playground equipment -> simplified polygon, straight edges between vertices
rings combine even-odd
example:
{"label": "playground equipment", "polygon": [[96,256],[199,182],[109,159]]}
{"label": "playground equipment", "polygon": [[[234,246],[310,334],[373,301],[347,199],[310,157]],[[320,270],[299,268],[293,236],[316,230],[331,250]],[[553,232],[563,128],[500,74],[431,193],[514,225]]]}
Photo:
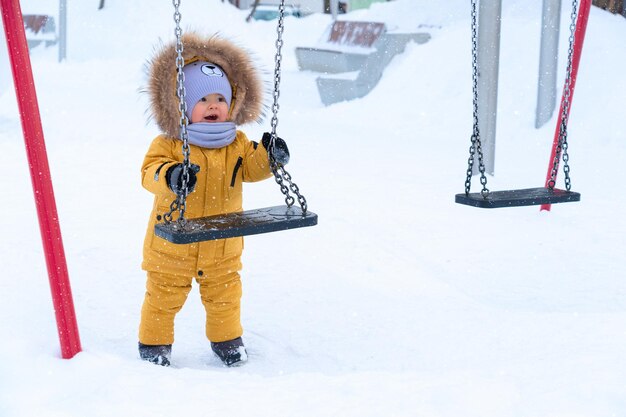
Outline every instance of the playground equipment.
{"label": "playground equipment", "polygon": [[24,26],[19,0],[0,0],[0,7],[8,49],[21,120],[33,189],[55,313],[62,357],[68,360],[81,350],[81,346],[76,319],[64,250],[48,162],[36,93],[35,89]]}
{"label": "playground equipment", "polygon": [[[181,190],[172,204],[169,211],[163,215],[164,222],[155,225],[155,235],[174,243],[182,244],[291,229],[317,225],[317,215],[307,210],[307,201],[284,167],[277,162],[274,153],[278,121],[281,69],[285,8],[285,1],[281,0],[279,6],[279,16],[277,30],[273,98],[271,126],[272,126],[270,143],[268,149],[271,170],[285,198],[286,206],[277,206],[193,219],[184,218],[186,199],[189,193],[188,186],[190,165],[189,156],[190,152],[187,129],[188,121],[185,112],[185,102],[184,75],[183,71],[184,61],[182,54],[183,50],[180,7],[180,0],[173,0],[175,10],[174,14],[177,58],[175,64],[177,68],[177,92],[181,109],[180,128],[180,136],[182,140],[183,166],[183,178]],[[289,192],[296,194],[300,208],[294,207],[295,198]],[[177,221],[172,221],[172,214],[178,210],[179,214]]]}
{"label": "playground equipment", "polygon": [[[573,0],[572,7],[567,66],[560,112],[554,139],[545,186],[543,187],[492,192],[488,189],[478,124],[477,65],[477,53],[476,0],[472,0],[472,54],[473,76],[473,128],[465,187],[465,193],[456,195],[454,200],[458,203],[483,208],[492,208],[537,205],[541,205],[542,210],[550,210],[550,205],[556,203],[580,201],[580,194],[571,191],[571,182],[569,174],[569,163],[567,126],[586,28],[592,0],[582,0],[578,11],[578,0]],[[477,193],[470,193],[474,161],[476,154],[479,163],[480,181],[483,189]],[[561,157],[563,158],[566,190],[555,189],[555,184]]]}

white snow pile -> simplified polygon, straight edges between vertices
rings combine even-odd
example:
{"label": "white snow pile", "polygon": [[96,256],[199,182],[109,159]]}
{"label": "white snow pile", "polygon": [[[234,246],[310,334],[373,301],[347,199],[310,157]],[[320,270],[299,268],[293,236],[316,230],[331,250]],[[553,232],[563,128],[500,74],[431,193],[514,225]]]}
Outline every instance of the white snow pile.
{"label": "white snow pile", "polygon": [[[569,124],[569,151],[573,189],[583,195],[580,203],[555,205],[549,213],[536,207],[484,210],[454,204],[454,194],[463,192],[472,119],[469,1],[394,0],[340,18],[381,22],[398,31],[428,30],[433,38],[424,45],[411,44],[388,65],[379,84],[365,98],[323,107],[316,88],[316,73],[298,71],[294,48],[315,43],[332,21],[326,14],[286,19],[278,133],[290,145],[291,159],[288,169],[320,220],[316,227],[248,237],[244,254],[242,317],[249,360],[245,366],[225,369],[211,351],[204,334],[204,312],[196,289],[177,318],[171,368],[162,368],[138,359],[137,331],[146,275],[140,268],[142,243],[153,197],[140,185],[140,167],[145,151],[159,129],[148,119],[144,64],[159,41],[173,40],[172,2],[107,0],[103,11],[93,2],[69,2],[68,60],[58,64],[56,47],[38,47],[30,52],[83,349],[74,359],[62,360],[15,95],[8,81],[7,60],[0,60],[0,174],[3,196],[0,224],[0,284],[0,416],[82,417],[87,416],[265,416],[576,417],[623,416],[626,409],[626,229],[624,181],[626,69],[626,18],[592,8]],[[541,0],[512,0],[503,3],[496,169],[488,184],[491,190],[537,187],[544,183],[557,116],[541,129],[534,129],[541,18]],[[246,13],[221,0],[184,0],[182,27],[229,37],[253,52],[271,86],[277,21],[245,23]],[[274,180],[245,186],[245,208],[281,205],[283,198]],[[23,13],[58,13],[56,0],[21,0]],[[563,83],[570,7],[563,4],[559,83]],[[240,127],[253,139],[270,129],[268,122]]]}

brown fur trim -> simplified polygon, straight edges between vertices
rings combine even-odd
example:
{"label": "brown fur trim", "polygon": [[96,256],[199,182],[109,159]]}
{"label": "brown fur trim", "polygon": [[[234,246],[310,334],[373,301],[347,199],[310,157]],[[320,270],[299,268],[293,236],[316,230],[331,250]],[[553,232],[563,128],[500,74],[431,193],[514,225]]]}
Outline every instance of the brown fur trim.
{"label": "brown fur trim", "polygon": [[[231,120],[238,125],[260,120],[263,115],[263,86],[258,72],[252,60],[250,53],[227,40],[215,35],[205,39],[196,33],[192,32],[183,35],[183,57],[186,62],[196,57],[218,65],[224,70],[236,92],[237,97],[233,96],[234,103],[231,114]],[[165,45],[161,45],[156,51],[154,57],[148,62],[149,82],[146,90],[150,97],[152,116],[163,132],[171,137],[178,137],[180,120],[179,101],[176,92],[176,57],[175,42]]]}

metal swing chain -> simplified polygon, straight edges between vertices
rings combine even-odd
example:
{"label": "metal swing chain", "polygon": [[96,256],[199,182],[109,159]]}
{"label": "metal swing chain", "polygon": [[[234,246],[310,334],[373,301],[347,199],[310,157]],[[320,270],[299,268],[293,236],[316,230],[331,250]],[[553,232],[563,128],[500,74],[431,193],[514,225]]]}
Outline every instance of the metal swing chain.
{"label": "metal swing chain", "polygon": [[[307,213],[307,203],[305,198],[300,192],[298,187],[292,180],[291,175],[287,172],[283,166],[277,163],[274,156],[275,142],[277,136],[276,132],[278,123],[278,112],[279,108],[278,99],[280,95],[281,66],[282,60],[282,50],[283,42],[282,37],[284,30],[284,19],[285,1],[281,0],[279,7],[279,16],[277,28],[276,53],[275,58],[274,85],[272,111],[273,115],[271,121],[271,137],[268,151],[270,163],[270,167],[277,183],[280,187],[281,191],[285,197],[285,202],[289,208],[295,203],[294,197],[290,195],[290,190],[297,196],[299,205],[301,206],[303,213]],[[284,180],[290,185],[285,185]]]}
{"label": "metal swing chain", "polygon": [[177,75],[177,94],[179,101],[180,123],[180,137],[183,143],[182,147],[183,159],[183,166],[182,185],[180,194],[177,194],[177,198],[171,203],[169,212],[165,213],[163,217],[165,222],[168,223],[172,221],[172,213],[179,209],[179,215],[178,222],[184,224],[184,216],[186,209],[186,199],[189,193],[188,186],[189,181],[190,159],[189,161],[190,151],[187,127],[188,123],[188,119],[186,114],[187,108],[185,100],[186,91],[184,85],[185,76],[183,70],[184,65],[182,35],[182,31],[180,23],[182,17],[179,9],[180,5],[180,0],[173,0],[176,42],[176,51],[177,55],[176,59]]}
{"label": "metal swing chain", "polygon": [[480,181],[483,187],[481,191],[483,198],[487,198],[489,191],[487,187],[487,179],[485,173],[485,166],[483,160],[483,156],[478,121],[478,75],[477,52],[477,21],[476,0],[471,0],[471,14],[472,20],[471,24],[472,36],[472,68],[473,90],[473,130],[471,138],[471,145],[469,149],[470,154],[468,161],[467,177],[465,183],[465,193],[467,196],[470,192],[474,161],[476,152],[478,153],[478,157],[480,177]]}
{"label": "metal swing chain", "polygon": [[578,0],[573,0],[572,5],[568,54],[568,59],[564,86],[562,111],[561,116],[561,123],[559,129],[559,138],[548,185],[549,189],[553,190],[556,183],[556,179],[560,157],[563,155],[563,168],[565,176],[565,182],[566,190],[570,192],[571,185],[568,149],[567,134],[567,126],[570,106],[571,88],[571,75],[573,63],[573,54],[575,38],[576,20],[577,16]]}

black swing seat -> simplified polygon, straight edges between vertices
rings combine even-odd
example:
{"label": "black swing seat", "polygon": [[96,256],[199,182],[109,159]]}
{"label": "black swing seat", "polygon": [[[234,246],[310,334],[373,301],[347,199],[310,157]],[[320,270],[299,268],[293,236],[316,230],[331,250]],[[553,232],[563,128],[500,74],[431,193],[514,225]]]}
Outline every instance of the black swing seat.
{"label": "black swing seat", "polygon": [[160,223],[155,225],[155,234],[168,241],[177,244],[184,244],[249,235],[313,226],[317,224],[317,214],[308,211],[304,214],[300,207],[283,205],[225,214],[193,219],[188,219],[182,224],[176,221],[168,223]]}
{"label": "black swing seat", "polygon": [[496,208],[526,206],[572,202],[580,201],[580,193],[558,189],[551,189],[544,187],[521,189],[490,192],[485,199],[480,192],[465,194],[465,193],[455,195],[455,202],[461,204],[482,208]]}

